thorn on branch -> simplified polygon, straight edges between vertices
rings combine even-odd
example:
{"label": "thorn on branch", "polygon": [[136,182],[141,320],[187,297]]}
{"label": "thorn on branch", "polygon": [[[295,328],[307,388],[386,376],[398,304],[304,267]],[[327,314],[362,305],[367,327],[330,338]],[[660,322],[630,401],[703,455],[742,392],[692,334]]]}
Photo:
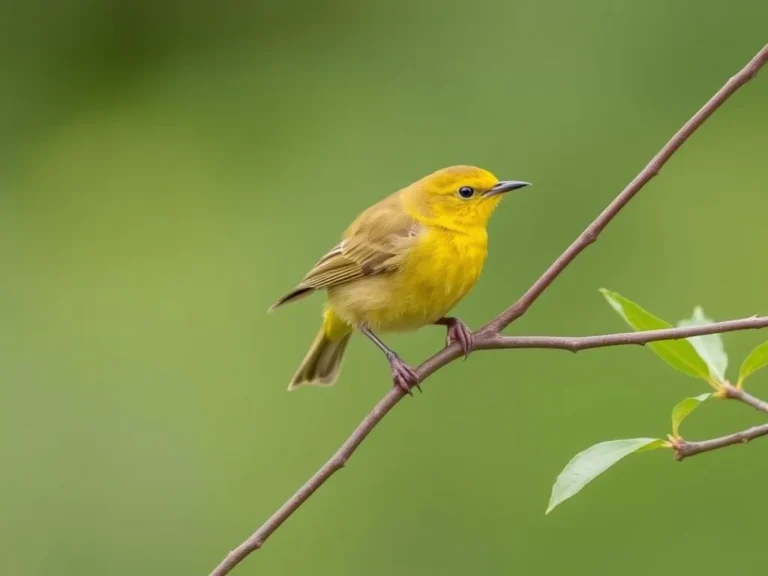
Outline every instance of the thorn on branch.
{"label": "thorn on branch", "polygon": [[344,468],[348,462],[348,458],[344,456],[339,456],[334,459],[334,467],[338,469]]}
{"label": "thorn on branch", "polygon": [[598,239],[600,231],[592,223],[587,229],[584,234],[583,238],[585,243],[590,244],[594,243]]}

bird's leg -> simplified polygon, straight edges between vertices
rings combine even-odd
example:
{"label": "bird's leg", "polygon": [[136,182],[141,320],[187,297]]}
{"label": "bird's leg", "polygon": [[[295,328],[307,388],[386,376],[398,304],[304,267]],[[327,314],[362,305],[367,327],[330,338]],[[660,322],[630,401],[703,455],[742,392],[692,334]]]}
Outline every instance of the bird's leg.
{"label": "bird's leg", "polygon": [[434,322],[435,325],[443,325],[447,327],[446,344],[449,345],[455,341],[459,343],[464,353],[466,359],[472,351],[474,347],[474,337],[472,332],[466,324],[458,318],[452,317],[443,317]]}
{"label": "bird's leg", "polygon": [[421,391],[419,383],[419,377],[416,371],[407,364],[393,351],[389,348],[367,327],[363,326],[359,330],[379,347],[385,354],[389,362],[392,372],[392,376],[395,384],[410,395],[412,395],[410,388],[415,385]]}

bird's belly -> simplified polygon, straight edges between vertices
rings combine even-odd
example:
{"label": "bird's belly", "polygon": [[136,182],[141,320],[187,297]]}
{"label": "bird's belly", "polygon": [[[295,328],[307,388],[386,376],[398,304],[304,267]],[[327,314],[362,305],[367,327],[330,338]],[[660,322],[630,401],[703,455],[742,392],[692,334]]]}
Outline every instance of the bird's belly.
{"label": "bird's belly", "polygon": [[473,238],[463,235],[456,236],[441,232],[429,232],[421,242],[413,248],[401,267],[396,272],[364,278],[329,290],[329,302],[346,321],[355,326],[366,325],[375,331],[409,331],[434,322],[449,312],[474,286],[482,270],[486,254],[485,236]]}

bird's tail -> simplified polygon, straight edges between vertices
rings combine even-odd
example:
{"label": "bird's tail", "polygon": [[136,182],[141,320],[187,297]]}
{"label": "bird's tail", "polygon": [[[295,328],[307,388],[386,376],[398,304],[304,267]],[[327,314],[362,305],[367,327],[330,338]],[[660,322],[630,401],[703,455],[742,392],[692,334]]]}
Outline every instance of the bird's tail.
{"label": "bird's tail", "polygon": [[332,308],[327,307],[324,313],[323,323],[311,347],[291,381],[288,388],[289,391],[303,384],[323,386],[332,386],[337,380],[345,351],[352,332],[352,327],[339,317]]}

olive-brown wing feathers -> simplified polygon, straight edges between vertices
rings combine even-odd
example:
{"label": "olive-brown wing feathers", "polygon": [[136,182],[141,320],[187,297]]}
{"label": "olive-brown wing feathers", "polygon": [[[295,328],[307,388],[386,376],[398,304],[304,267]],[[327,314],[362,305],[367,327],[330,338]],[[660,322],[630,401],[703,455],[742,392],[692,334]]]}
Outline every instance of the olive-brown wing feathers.
{"label": "olive-brown wing feathers", "polygon": [[418,231],[418,224],[403,208],[398,195],[393,195],[363,212],[346,231],[341,242],[320,259],[293,290],[278,301],[271,309],[296,300],[308,295],[317,289],[328,288],[364,277],[393,271],[397,269]]}

